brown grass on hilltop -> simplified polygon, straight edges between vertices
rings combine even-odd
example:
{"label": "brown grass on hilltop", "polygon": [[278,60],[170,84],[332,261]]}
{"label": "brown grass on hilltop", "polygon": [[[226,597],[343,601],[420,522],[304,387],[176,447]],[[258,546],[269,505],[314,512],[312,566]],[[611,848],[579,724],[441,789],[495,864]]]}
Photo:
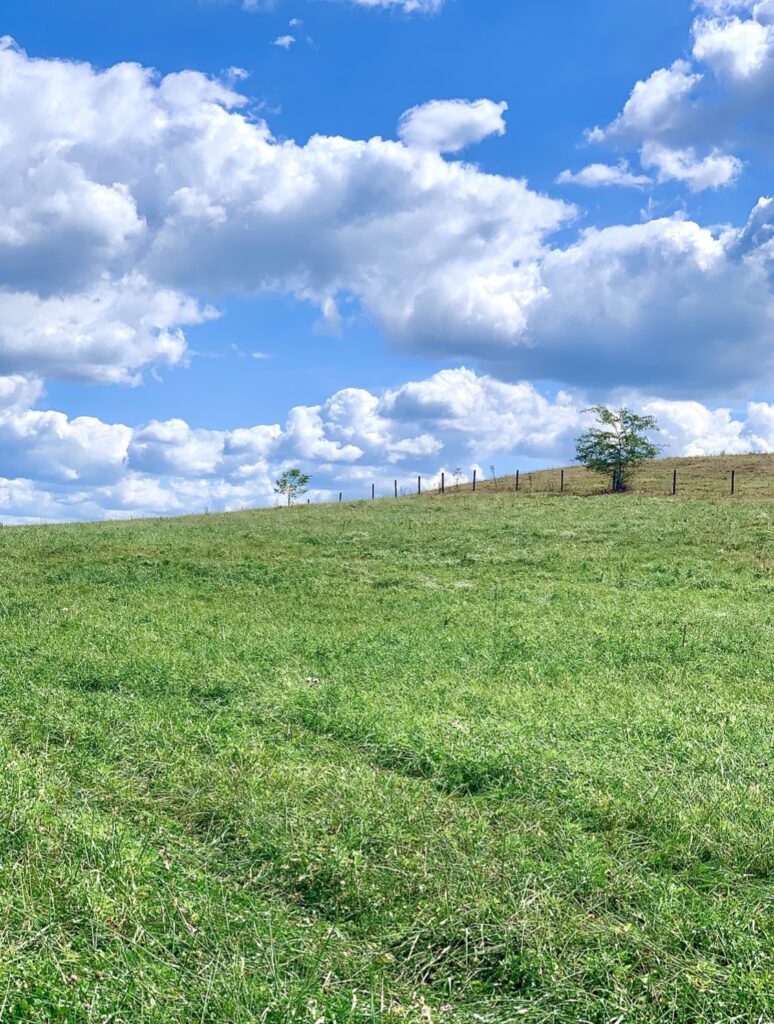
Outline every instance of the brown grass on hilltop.
{"label": "brown grass on hilltop", "polygon": [[[633,471],[628,493],[658,496],[672,496],[673,472],[677,470],[677,496],[687,498],[718,499],[731,497],[731,475],[735,472],[735,497],[741,499],[774,500],[774,454],[751,454],[658,459]],[[564,467],[566,494],[584,496],[608,493],[611,489],[611,480],[576,465]],[[520,493],[560,493],[562,467],[521,473],[519,481]],[[515,491],[516,478],[515,474],[491,479],[478,479],[477,491]],[[447,474],[446,493],[456,493],[457,487]],[[459,491],[471,491],[472,483],[460,485]]]}

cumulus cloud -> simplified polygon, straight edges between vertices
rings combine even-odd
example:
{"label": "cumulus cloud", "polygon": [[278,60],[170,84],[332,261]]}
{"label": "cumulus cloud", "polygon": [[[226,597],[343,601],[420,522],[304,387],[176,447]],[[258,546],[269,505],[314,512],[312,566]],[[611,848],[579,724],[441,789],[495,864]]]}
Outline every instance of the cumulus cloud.
{"label": "cumulus cloud", "polygon": [[138,381],[137,370],[150,362],[176,364],[184,358],[186,346],[182,325],[198,324],[216,315],[214,311],[175,290],[152,284],[145,276],[136,273],[113,279],[106,274],[85,290],[73,293],[42,295],[33,291],[0,290],[0,371],[33,372],[64,379],[92,380],[104,383],[131,383]]}
{"label": "cumulus cloud", "polygon": [[272,45],[281,48],[288,49],[296,42],[296,38],[290,34],[278,36],[273,42]]}
{"label": "cumulus cloud", "polygon": [[730,186],[735,182],[742,170],[742,162],[736,157],[714,150],[704,158],[698,157],[694,148],[674,149],[654,141],[647,141],[641,150],[641,159],[644,169],[656,169],[659,183],[672,180],[687,184],[691,191],[696,192]]}
{"label": "cumulus cloud", "polygon": [[577,185],[588,188],[611,187],[643,188],[653,183],[647,175],[636,174],[632,172],[627,161],[621,161],[614,165],[595,163],[589,165],[576,172],[565,170],[558,175],[556,183],[562,185]]}
{"label": "cumulus cloud", "polygon": [[40,380],[15,375],[0,378],[0,477],[29,477],[40,482],[55,483],[103,483],[118,479],[126,464],[128,446],[132,432],[128,427],[104,423],[92,417],[70,419],[60,412],[35,410],[34,406],[42,396],[43,390]]}
{"label": "cumulus cloud", "polygon": [[386,394],[381,404],[392,419],[422,427],[431,434],[445,436],[456,434],[466,438],[466,448],[473,458],[485,459],[489,456],[517,451],[524,455],[556,455],[570,434],[583,420],[581,407],[564,391],[551,402],[530,384],[522,382],[511,384],[463,368],[441,371],[427,380],[410,383]]}
{"label": "cumulus cloud", "polygon": [[722,18],[700,19],[694,27],[694,39],[693,54],[696,59],[706,64],[716,72],[742,81],[749,80],[767,70],[771,71],[774,54],[774,25],[759,19],[757,8],[754,17],[742,19],[737,16]]}
{"label": "cumulus cloud", "polygon": [[660,427],[660,441],[669,451],[688,456],[702,456],[722,453],[739,454],[751,451],[770,451],[774,433],[770,428],[764,438],[756,436],[752,405],[748,407],[749,411],[747,422],[736,418],[729,408],[710,409],[697,401],[666,401],[662,399],[651,399],[642,403],[643,411],[655,417]]}
{"label": "cumulus cloud", "polygon": [[694,70],[686,60],[677,60],[670,67],[657,70],[646,79],[637,82],[620,115],[606,128],[594,128],[588,134],[590,141],[601,142],[613,139],[637,138],[649,135],[655,131],[661,132],[676,125],[683,117],[683,100],[691,94],[703,76]]}
{"label": "cumulus cloud", "polygon": [[440,153],[454,153],[493,134],[503,136],[506,130],[504,115],[509,105],[504,102],[496,103],[488,99],[481,99],[473,102],[461,100],[435,100],[409,110],[402,115],[398,131],[399,136],[405,144]]}
{"label": "cumulus cloud", "polygon": [[762,197],[752,211],[744,228],[735,235],[732,245],[732,250],[737,256],[756,255],[763,260],[771,273],[774,266],[774,198]]}
{"label": "cumulus cloud", "polygon": [[[672,216],[637,225],[587,230],[575,244],[547,255],[541,270],[546,293],[530,311],[529,334],[532,344],[517,361],[522,374],[540,379],[554,374],[560,365],[563,379],[586,385],[628,385],[676,393],[717,391],[770,378],[774,369],[774,293],[771,282],[772,252],[737,231],[715,232],[689,220]],[[761,223],[758,228],[761,240],[766,236]]]}

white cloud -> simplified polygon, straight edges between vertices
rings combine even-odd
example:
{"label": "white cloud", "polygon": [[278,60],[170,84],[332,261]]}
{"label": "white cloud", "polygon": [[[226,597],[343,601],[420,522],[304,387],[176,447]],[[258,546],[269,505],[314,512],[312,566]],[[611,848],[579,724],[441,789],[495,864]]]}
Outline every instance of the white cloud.
{"label": "white cloud", "polygon": [[641,160],[644,168],[657,170],[659,182],[673,180],[686,183],[692,192],[696,192],[730,186],[736,181],[743,168],[742,162],[734,156],[715,150],[706,157],[699,158],[694,148],[674,149],[654,141],[647,141],[641,150]]}
{"label": "white cloud", "polygon": [[454,153],[493,134],[503,136],[506,130],[504,116],[509,104],[503,102],[497,103],[486,98],[475,101],[455,100],[435,100],[407,111],[401,117],[398,133],[404,144],[439,153]]}
{"label": "white cloud", "polygon": [[180,363],[185,355],[185,340],[180,325],[200,323],[216,314],[176,291],[154,285],[138,273],[116,279],[105,275],[90,288],[81,292],[43,297],[33,291],[0,290],[0,372],[22,371],[69,379],[88,379],[106,383],[130,383],[137,380],[136,370],[150,362]]}
{"label": "white cloud", "polygon": [[586,230],[577,243],[545,256],[541,276],[546,292],[530,311],[528,336],[533,345],[512,358],[522,375],[539,379],[554,376],[560,366],[562,379],[590,386],[626,385],[675,392],[709,393],[771,378],[774,368],[774,292],[771,285],[772,255],[760,243],[766,235],[760,225],[755,239],[737,231],[712,232],[689,220],[668,217],[637,225]]}
{"label": "white cloud", "polygon": [[280,48],[289,49],[296,41],[295,37],[290,34],[278,36],[273,42],[272,45]]}
{"label": "white cloud", "polygon": [[621,161],[615,165],[610,165],[602,163],[593,163],[576,172],[565,170],[558,175],[555,183],[563,185],[577,185],[590,188],[594,188],[614,186],[619,187],[642,188],[653,183],[647,175],[639,175],[632,172],[627,161]]}
{"label": "white cloud", "polygon": [[669,452],[689,456],[702,456],[722,453],[739,454],[753,450],[768,451],[774,439],[774,430],[768,429],[768,439],[752,437],[750,430],[751,423],[734,418],[732,411],[726,407],[713,410],[696,401],[670,401],[652,399],[643,403],[643,411],[655,417],[660,427],[659,441]]}
{"label": "white cloud", "polygon": [[465,438],[465,448],[475,459],[518,451],[523,455],[557,455],[561,443],[582,421],[581,404],[573,402],[568,394],[561,392],[552,403],[528,383],[509,384],[463,368],[441,371],[425,381],[410,383],[386,394],[381,404],[390,417],[443,437],[457,436]]}
{"label": "white cloud", "polygon": [[767,264],[770,269],[774,264],[774,198],[762,197],[758,202],[751,213],[746,225],[735,237],[733,249],[737,255],[756,255]]}
{"label": "white cloud", "polygon": [[657,70],[648,79],[637,82],[620,115],[607,128],[595,128],[588,133],[590,141],[599,142],[619,138],[648,136],[674,126],[682,118],[684,101],[701,81],[703,76],[693,70],[686,60],[676,60],[671,67]]}
{"label": "white cloud", "polygon": [[[706,157],[699,157],[693,147],[673,148],[653,140],[648,140],[643,145],[640,155],[642,167],[647,170],[656,169],[659,184],[672,180],[685,183],[693,193],[728,186],[735,183],[743,168],[741,160],[734,156],[715,149]],[[582,186],[592,188],[612,186],[642,188],[654,183],[649,176],[633,173],[625,160],[615,165],[593,163],[576,172],[565,170],[556,178],[557,184]]]}
{"label": "white cloud", "polygon": [[37,379],[17,376],[0,377],[0,477],[27,477],[51,483],[102,483],[120,478],[126,462],[128,446],[132,432],[127,426],[106,424],[92,417],[80,417],[70,420],[60,412],[34,410],[33,405],[42,397],[42,385]]}
{"label": "white cloud", "polygon": [[138,470],[158,474],[199,477],[214,473],[221,463],[225,436],[222,432],[191,429],[184,420],[173,419],[163,422],[155,421],[134,433],[128,454],[130,466]]}
{"label": "white cloud", "polygon": [[716,73],[728,75],[735,79],[748,80],[759,74],[774,62],[774,25],[763,23],[755,18],[743,19],[735,17],[720,19],[700,19],[694,27],[694,39],[693,54],[695,58],[711,67]]}

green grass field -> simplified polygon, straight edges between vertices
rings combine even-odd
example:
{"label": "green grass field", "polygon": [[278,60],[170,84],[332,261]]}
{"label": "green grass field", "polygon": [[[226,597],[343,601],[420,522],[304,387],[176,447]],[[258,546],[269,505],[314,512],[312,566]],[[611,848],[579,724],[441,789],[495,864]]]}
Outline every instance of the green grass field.
{"label": "green grass field", "polygon": [[118,524],[0,530],[0,1021],[135,1024],[358,1024],[362,1022],[686,1022],[761,1024],[774,1020],[774,560],[771,503],[630,498],[517,497],[502,492]]}

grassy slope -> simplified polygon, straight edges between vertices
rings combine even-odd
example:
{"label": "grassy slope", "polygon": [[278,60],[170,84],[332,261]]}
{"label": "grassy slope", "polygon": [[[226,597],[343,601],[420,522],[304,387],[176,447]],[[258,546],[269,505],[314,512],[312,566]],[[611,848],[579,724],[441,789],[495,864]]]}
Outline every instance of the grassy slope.
{"label": "grassy slope", "polygon": [[772,733],[774,622],[771,506],[764,503],[464,496],[163,521],[0,531],[0,1021],[136,1024],[410,1021],[766,1022],[774,1017],[774,801]]}
{"label": "grassy slope", "polygon": [[[736,499],[774,500],[774,454],[753,453],[747,455],[664,458],[647,463],[633,472],[630,487],[631,493],[654,496],[671,496],[674,470],[678,475],[678,494],[683,497],[713,500],[729,497],[732,471],[736,473],[735,494]],[[575,465],[565,468],[565,492],[580,496],[600,495],[610,490],[611,480]],[[526,493],[558,493],[560,488],[560,468],[522,473],[519,487]],[[499,490],[515,490],[515,476],[500,474],[496,488],[488,471],[485,479],[479,481],[479,489],[485,492]],[[452,478],[447,474],[446,484],[452,492],[457,492]],[[472,489],[469,483],[460,487],[461,492]],[[436,487],[439,482],[434,480],[431,486]]]}

